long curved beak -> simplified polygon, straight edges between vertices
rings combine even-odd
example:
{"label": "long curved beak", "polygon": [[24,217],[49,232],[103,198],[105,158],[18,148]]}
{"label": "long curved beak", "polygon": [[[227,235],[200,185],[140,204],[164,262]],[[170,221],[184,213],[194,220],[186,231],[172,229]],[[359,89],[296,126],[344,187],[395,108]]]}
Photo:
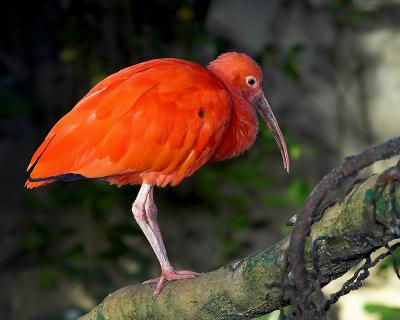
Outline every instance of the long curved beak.
{"label": "long curved beak", "polygon": [[252,102],[253,106],[260,114],[266,123],[279,147],[283,161],[283,165],[287,172],[289,173],[290,166],[288,153],[286,143],[277,121],[269,105],[267,100],[264,95],[262,91],[258,92],[253,98]]}

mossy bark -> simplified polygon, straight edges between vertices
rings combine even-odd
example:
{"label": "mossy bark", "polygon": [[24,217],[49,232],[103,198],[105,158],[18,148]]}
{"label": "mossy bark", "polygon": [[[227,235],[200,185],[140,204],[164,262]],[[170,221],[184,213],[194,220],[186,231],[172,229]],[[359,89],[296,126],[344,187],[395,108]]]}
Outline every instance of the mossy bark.
{"label": "mossy bark", "polygon": [[[161,319],[165,320],[188,319],[249,319],[278,309],[281,303],[287,304],[287,299],[282,297],[282,291],[279,284],[287,280],[285,269],[285,256],[288,245],[288,237],[261,252],[247,257],[191,280],[185,280],[168,283],[157,298],[153,301],[152,295],[154,288],[146,285],[138,284],[121,288],[104,299],[102,303],[80,318],[81,320],[130,319]],[[311,268],[311,253],[312,241],[322,236],[343,236],[362,235],[374,240],[363,243],[357,243],[344,239],[321,242],[319,253],[320,259],[321,283],[325,284],[339,277],[359,262],[372,250],[384,245],[392,239],[399,238],[400,231],[400,217],[393,207],[389,194],[390,185],[398,182],[390,181],[383,189],[378,182],[378,176],[373,176],[354,188],[342,201],[327,209],[322,219],[313,225],[305,250],[307,265]],[[395,192],[396,208],[400,209],[400,190]]]}

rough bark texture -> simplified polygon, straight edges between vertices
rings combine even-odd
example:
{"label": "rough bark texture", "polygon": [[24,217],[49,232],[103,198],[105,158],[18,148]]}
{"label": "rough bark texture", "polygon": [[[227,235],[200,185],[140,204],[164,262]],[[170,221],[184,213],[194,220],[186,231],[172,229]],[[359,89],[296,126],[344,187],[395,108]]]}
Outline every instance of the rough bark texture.
{"label": "rough bark texture", "polygon": [[[80,320],[131,319],[250,319],[277,309],[288,302],[287,298],[282,298],[281,284],[285,276],[285,257],[288,246],[288,237],[261,252],[232,263],[194,279],[168,283],[154,302],[152,298],[153,287],[137,284],[122,288],[105,298],[103,302],[86,315],[82,316]],[[386,183],[384,189],[378,181],[378,176],[372,176],[364,182],[354,186],[353,190],[340,202],[327,209],[321,220],[313,224],[311,233],[306,242],[305,251],[306,266],[311,269],[312,242],[322,236],[336,236],[335,241],[319,242],[319,265],[322,285],[339,277],[376,249],[387,244],[390,240],[400,238],[400,190],[395,191],[395,211],[389,196],[392,184],[399,184],[395,179]],[[348,236],[367,236],[370,241],[356,243],[345,239],[338,239],[337,236]]]}

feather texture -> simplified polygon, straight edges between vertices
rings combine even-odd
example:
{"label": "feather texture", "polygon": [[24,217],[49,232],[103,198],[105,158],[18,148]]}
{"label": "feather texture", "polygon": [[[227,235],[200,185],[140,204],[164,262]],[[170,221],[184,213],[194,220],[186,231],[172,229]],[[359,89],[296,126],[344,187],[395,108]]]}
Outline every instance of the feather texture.
{"label": "feather texture", "polygon": [[31,174],[25,186],[29,188],[49,183],[68,174],[80,175],[87,178],[103,178],[117,185],[142,183],[155,184],[159,186],[176,185],[184,178],[192,174],[213,156],[212,155],[221,142],[230,120],[232,111],[232,102],[226,87],[207,69],[194,63],[177,59],[157,59],[132,66],[122,70],[106,78],[95,86],[72,110],[57,122],[33,156],[28,168]]}

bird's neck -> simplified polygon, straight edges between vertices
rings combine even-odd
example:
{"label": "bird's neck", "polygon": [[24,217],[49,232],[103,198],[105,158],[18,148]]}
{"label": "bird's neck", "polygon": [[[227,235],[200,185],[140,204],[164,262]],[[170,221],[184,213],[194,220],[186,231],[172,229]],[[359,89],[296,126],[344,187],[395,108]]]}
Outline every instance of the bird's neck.
{"label": "bird's neck", "polygon": [[231,119],[221,143],[214,153],[211,161],[218,161],[230,158],[235,157],[249,149],[254,143],[258,130],[258,120],[254,109],[244,98],[239,92],[229,90],[231,93],[233,105]]}

